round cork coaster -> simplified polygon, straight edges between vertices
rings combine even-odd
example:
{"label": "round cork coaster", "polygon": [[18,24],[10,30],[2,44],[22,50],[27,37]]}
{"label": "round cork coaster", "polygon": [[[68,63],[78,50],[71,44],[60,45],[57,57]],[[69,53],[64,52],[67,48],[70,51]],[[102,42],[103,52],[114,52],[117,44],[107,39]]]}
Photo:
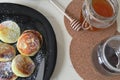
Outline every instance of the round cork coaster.
{"label": "round cork coaster", "polygon": [[[116,26],[117,26],[115,22],[111,27],[110,27],[106,29],[97,31],[79,31],[79,32],[72,30],[71,26],[70,28],[70,23],[68,19],[65,17],[64,16],[64,20],[66,28],[69,33],[72,37],[73,38],[71,42],[70,49],[70,55],[72,63],[75,69],[80,76],[85,80],[119,80],[120,78],[120,76],[118,75],[107,75],[100,69],[96,59],[97,57],[96,52],[96,48],[99,43],[103,40],[116,34],[117,30],[116,32]],[[68,6],[66,9],[66,13],[75,18],[80,19],[80,17],[82,5],[84,1],[85,0],[73,0]]]}

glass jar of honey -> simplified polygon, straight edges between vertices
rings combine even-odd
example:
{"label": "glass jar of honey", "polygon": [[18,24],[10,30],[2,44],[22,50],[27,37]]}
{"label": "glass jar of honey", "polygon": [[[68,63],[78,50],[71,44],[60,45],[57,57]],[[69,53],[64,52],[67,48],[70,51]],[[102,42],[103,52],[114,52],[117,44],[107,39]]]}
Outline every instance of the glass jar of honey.
{"label": "glass jar of honey", "polygon": [[83,5],[82,8],[82,15],[84,20],[82,21],[86,20],[87,23],[91,26],[92,26],[91,31],[94,27],[95,28],[101,29],[106,28],[112,25],[115,21],[118,14],[119,7],[118,2],[117,0],[85,0]]}

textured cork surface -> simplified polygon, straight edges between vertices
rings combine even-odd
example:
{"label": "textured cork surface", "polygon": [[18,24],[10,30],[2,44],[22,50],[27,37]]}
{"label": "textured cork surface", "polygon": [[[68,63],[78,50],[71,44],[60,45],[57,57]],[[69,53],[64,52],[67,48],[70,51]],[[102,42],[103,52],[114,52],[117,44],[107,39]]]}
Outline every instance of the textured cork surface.
{"label": "textured cork surface", "polygon": [[[95,50],[97,45],[103,40],[107,38],[116,34],[117,34],[116,27],[116,23],[115,23],[110,27],[106,29],[97,31],[81,31],[77,32],[71,29],[69,22],[69,20],[68,19],[64,17],[64,20],[66,28],[68,32],[72,37],[73,38],[71,42],[70,49],[70,55],[72,63],[77,73],[85,80],[118,80],[120,79],[120,75],[106,75],[105,72],[101,72],[103,71],[99,66],[99,64],[97,64],[97,60],[95,59],[96,57],[96,52]],[[83,0],[73,0],[68,6],[66,9],[66,13],[70,14],[69,15],[78,19],[80,19],[81,9],[83,2]]]}

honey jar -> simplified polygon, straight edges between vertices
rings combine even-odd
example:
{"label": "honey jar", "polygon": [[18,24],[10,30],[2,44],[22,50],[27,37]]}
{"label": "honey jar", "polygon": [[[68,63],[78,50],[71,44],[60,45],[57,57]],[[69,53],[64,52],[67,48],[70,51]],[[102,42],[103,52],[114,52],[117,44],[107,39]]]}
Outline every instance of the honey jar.
{"label": "honey jar", "polygon": [[99,29],[103,29],[108,27],[112,25],[116,20],[116,18],[118,14],[119,7],[118,2],[117,0],[85,0],[82,7],[82,17],[80,19],[81,22],[85,22],[85,21],[90,25],[84,26],[89,28],[86,28],[92,30]]}

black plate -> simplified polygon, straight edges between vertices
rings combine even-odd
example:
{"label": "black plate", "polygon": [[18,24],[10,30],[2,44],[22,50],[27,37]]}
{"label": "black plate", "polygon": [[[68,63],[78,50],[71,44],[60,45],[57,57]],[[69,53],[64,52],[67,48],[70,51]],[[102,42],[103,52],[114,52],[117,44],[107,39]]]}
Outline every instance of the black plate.
{"label": "black plate", "polygon": [[37,11],[33,9],[22,5],[10,3],[0,3],[0,22],[2,22],[8,20],[12,20],[16,22],[20,27],[21,29],[21,34],[24,30],[33,29],[39,31],[43,36],[44,42],[42,46],[42,47],[38,53],[38,54],[33,57],[31,57],[34,61],[37,67],[36,68],[33,74],[28,78],[19,78],[16,80],[35,80],[35,76],[36,77],[40,62],[39,63],[36,59],[38,56],[45,57],[46,61],[45,64],[45,68],[44,79],[42,80],[49,80],[53,72],[55,66],[56,60],[57,51],[56,40],[54,32],[51,25],[48,21],[42,14]]}

